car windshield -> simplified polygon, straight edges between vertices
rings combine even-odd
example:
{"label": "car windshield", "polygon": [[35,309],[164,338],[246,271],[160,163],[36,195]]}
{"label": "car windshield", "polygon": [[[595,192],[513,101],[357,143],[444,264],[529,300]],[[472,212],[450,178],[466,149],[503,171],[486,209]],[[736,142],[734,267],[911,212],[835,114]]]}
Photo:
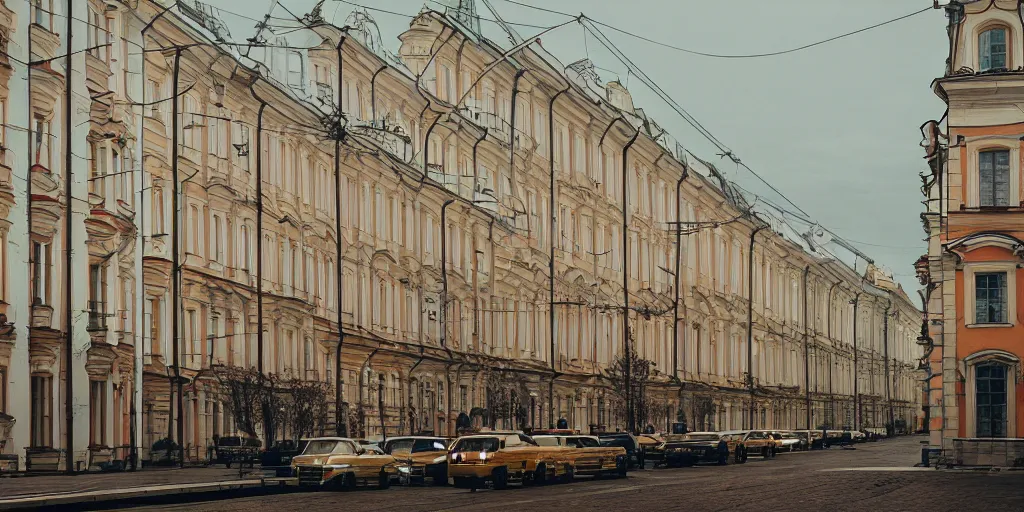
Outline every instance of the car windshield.
{"label": "car windshield", "polygon": [[781,434],[781,438],[786,439],[797,439],[798,435],[794,433],[788,432]]}
{"label": "car windshield", "polygon": [[447,447],[442,439],[401,439],[395,441],[389,442],[386,447],[385,452],[391,454],[400,452],[417,453],[437,451],[446,451]]}
{"label": "car windshield", "polygon": [[539,436],[533,438],[536,443],[540,446],[559,446],[559,441],[557,437],[551,437]]}
{"label": "car windshield", "polygon": [[485,437],[481,438],[465,438],[458,441],[453,451],[458,452],[484,452],[482,451],[493,452],[498,451],[499,444],[497,438],[491,437]]}
{"label": "car windshield", "polygon": [[353,454],[352,446],[347,442],[332,440],[310,440],[302,454],[307,455],[345,454],[348,455]]}
{"label": "car windshield", "polygon": [[222,446],[241,446],[241,439],[236,436],[229,436],[220,438],[219,445]]}
{"label": "car windshield", "polygon": [[719,436],[716,434],[688,434],[683,437],[684,440],[695,441],[715,441],[719,440]]}

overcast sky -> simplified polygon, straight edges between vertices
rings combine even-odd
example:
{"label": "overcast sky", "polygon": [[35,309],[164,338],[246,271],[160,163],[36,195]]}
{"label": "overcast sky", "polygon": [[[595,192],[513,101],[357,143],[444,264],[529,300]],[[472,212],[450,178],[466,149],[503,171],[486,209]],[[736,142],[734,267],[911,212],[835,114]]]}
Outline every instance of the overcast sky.
{"label": "overcast sky", "polygon": [[[830,43],[791,54],[753,59],[718,59],[691,55],[654,45],[605,29],[605,33],[633,62],[747,164],[819,222],[855,244],[879,264],[891,270],[909,294],[918,288],[912,264],[926,250],[919,215],[922,209],[918,173],[925,168],[918,127],[926,120],[941,117],[945,105],[928,88],[932,79],[941,75],[947,51],[944,14],[938,9]],[[595,19],[667,44],[707,53],[752,54],[790,49],[927,8],[931,0],[902,1],[882,0],[807,0],[684,2],[665,0],[516,0],[525,3],[571,13],[582,12]],[[617,78],[628,85],[635,102],[693,152],[717,163],[728,178],[781,204],[752,174],[716,157],[718,151],[634,77],[628,77],[623,66],[576,23],[542,36],[543,46],[566,64],[590,55],[605,82]],[[489,0],[506,21],[551,26],[568,18],[515,5],[504,0]],[[397,53],[397,35],[407,28],[411,18],[372,11],[387,46]],[[209,4],[240,14],[258,18],[273,4],[273,0],[205,0]],[[352,0],[371,7],[413,15],[423,7],[423,0]],[[324,16],[340,26],[354,6],[334,0],[325,1]],[[252,21],[223,12],[235,40],[252,36]],[[284,5],[299,15],[306,13],[316,0],[281,0]],[[482,22],[485,35],[507,47],[507,41],[493,23]],[[514,27],[527,39],[540,29]],[[482,2],[477,0],[477,8],[482,17],[493,17]],[[286,15],[278,6],[274,16]]]}

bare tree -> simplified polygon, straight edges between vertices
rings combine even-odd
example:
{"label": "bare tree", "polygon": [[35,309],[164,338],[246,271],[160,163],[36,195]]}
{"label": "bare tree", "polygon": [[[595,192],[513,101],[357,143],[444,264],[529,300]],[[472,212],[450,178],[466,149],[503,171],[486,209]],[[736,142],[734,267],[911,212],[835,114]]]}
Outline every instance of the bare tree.
{"label": "bare tree", "polygon": [[269,388],[266,376],[260,373],[254,368],[233,367],[220,367],[216,370],[218,379],[221,385],[221,391],[225,398],[224,402],[228,411],[231,415],[238,430],[254,437],[257,437],[257,426],[264,422],[265,405],[268,399]]}
{"label": "bare tree", "polygon": [[328,403],[328,385],[320,381],[312,381],[292,378],[286,382],[284,388],[287,394],[287,398],[285,407],[288,413],[288,420],[292,427],[292,437],[297,440],[303,437],[310,436],[323,431],[327,423]]}
{"label": "bare tree", "polygon": [[529,390],[524,379],[520,374],[505,370],[490,370],[485,377],[490,428],[493,428],[499,418],[508,420],[520,428],[524,427],[528,418],[527,404],[529,403]]}
{"label": "bare tree", "polygon": [[714,428],[712,424],[712,417],[716,409],[714,401],[710,396],[702,395],[694,395],[690,402],[691,415],[695,430],[710,430]]}
{"label": "bare tree", "polygon": [[634,418],[636,425],[646,425],[652,405],[647,395],[647,390],[653,365],[652,361],[640,357],[635,349],[635,340],[631,331],[627,341],[630,345],[629,358],[623,353],[619,354],[606,371],[611,384],[611,390],[624,404],[625,416]]}

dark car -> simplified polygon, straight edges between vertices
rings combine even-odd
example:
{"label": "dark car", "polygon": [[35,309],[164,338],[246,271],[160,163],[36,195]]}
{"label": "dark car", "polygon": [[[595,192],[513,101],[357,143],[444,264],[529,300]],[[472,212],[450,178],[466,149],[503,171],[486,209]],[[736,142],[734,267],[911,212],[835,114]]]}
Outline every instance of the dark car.
{"label": "dark car", "polygon": [[606,433],[598,434],[599,441],[602,446],[623,447],[626,451],[628,469],[633,469],[641,466],[644,461],[644,455],[641,447],[637,439],[631,434],[627,432],[616,432],[614,433]]}
{"label": "dark car", "polygon": [[714,463],[724,465],[730,462],[739,463],[744,463],[747,458],[745,445],[739,436],[712,432],[695,432],[679,436],[674,436],[664,444],[664,456],[665,464],[671,467],[691,466],[701,463]]}
{"label": "dark car", "polygon": [[284,440],[282,441],[276,441],[271,447],[260,454],[260,463],[265,475],[280,477],[286,477],[291,476],[291,461],[294,456],[301,454],[307,443],[304,439],[297,442],[290,440]]}
{"label": "dark car", "polygon": [[258,457],[262,443],[258,438],[242,436],[225,436],[219,438],[216,446],[217,456],[217,464],[223,464],[230,469],[232,463],[246,464],[247,463],[251,466]]}

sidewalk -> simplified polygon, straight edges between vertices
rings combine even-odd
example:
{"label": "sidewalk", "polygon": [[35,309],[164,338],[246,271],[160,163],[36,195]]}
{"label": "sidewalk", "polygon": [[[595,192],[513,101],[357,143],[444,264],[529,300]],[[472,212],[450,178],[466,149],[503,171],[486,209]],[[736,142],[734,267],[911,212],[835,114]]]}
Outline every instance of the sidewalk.
{"label": "sidewalk", "polygon": [[[141,470],[136,472],[86,473],[75,475],[32,476],[8,478],[0,478],[0,510],[25,507],[52,506],[74,503],[104,501],[173,494],[234,490],[263,487],[265,483],[259,471],[245,470],[241,479],[237,468],[229,469],[219,468],[160,468]],[[265,485],[278,485],[276,481]]]}

